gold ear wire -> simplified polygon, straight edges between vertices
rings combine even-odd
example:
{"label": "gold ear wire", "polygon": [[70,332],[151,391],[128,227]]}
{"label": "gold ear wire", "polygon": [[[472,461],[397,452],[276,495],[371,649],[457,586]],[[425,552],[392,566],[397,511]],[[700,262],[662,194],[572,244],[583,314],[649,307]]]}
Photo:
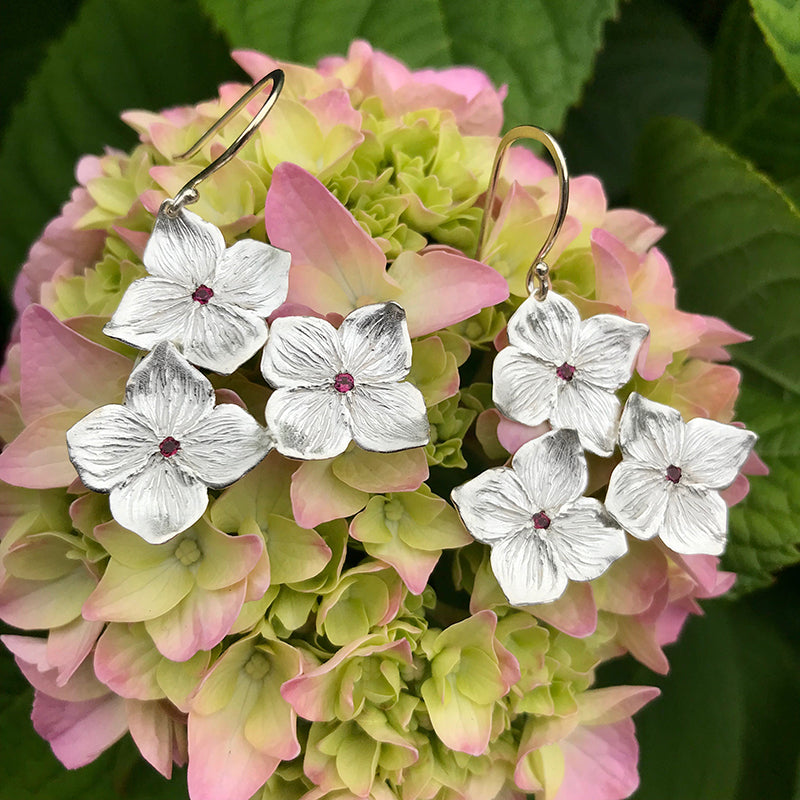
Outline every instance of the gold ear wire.
{"label": "gold ear wire", "polygon": [[216,159],[182,187],[173,199],[166,201],[163,205],[164,213],[174,218],[185,205],[196,202],[199,196],[196,186],[231,160],[250,138],[263,121],[276,102],[284,84],[285,78],[283,70],[275,69],[251,86],[233,106],[221,117],[185,152],[173,157],[178,160],[186,159],[192,155],[246,104],[263,89],[268,82],[272,83],[269,95],[260,109],[236,140]]}
{"label": "gold ear wire", "polygon": [[523,138],[532,139],[543,144],[553,158],[559,183],[559,200],[554,222],[543,245],[532,263],[527,275],[526,283],[529,294],[533,294],[538,300],[544,300],[550,287],[549,274],[549,267],[545,260],[559,233],[566,217],[569,195],[569,177],[565,158],[559,145],[549,133],[535,126],[524,125],[511,128],[500,141],[495,157],[480,229],[477,259],[481,260],[488,235],[489,227],[488,223],[495,198],[502,160],[509,146],[516,141]]}

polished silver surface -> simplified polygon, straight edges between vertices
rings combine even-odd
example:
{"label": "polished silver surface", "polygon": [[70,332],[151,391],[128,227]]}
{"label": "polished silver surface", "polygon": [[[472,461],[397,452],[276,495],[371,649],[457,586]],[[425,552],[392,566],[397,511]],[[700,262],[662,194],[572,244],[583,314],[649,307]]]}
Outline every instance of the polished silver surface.
{"label": "polished silver surface", "polygon": [[560,598],[570,581],[586,581],[599,577],[613,562],[627,551],[625,535],[605,512],[600,501],[582,496],[588,481],[587,465],[578,437],[573,430],[557,430],[524,444],[513,457],[512,466],[490,469],[452,491],[452,498],[467,529],[474,538],[491,546],[491,568],[501,587],[512,606],[551,602]]}
{"label": "polished silver surface", "polygon": [[142,260],[150,275],[136,281],[128,288],[112,318],[103,329],[106,334],[138,348],[149,350],[159,341],[170,341],[179,346],[189,363],[229,375],[263,346],[268,336],[266,317],[285,301],[288,291],[290,253],[255,240],[241,240],[226,250],[224,237],[217,227],[189,211],[181,210],[174,217],[165,213],[162,204]]}
{"label": "polished silver surface", "polygon": [[262,460],[272,447],[271,436],[244,409],[231,404],[214,406],[214,391],[208,379],[186,361],[171,343],[161,341],[133,370],[128,381],[123,405],[106,405],[88,414],[66,433],[69,456],[85,486],[97,492],[110,493],[110,508],[116,521],[154,545],[168,540],[196,522],[208,506],[207,487],[220,488],[231,484]]}
{"label": "polished silver surface", "polygon": [[325,459],[341,454],[352,440],[366,451],[392,452],[424,445],[429,441],[429,427],[424,400],[419,390],[404,380],[411,366],[411,345],[404,308],[393,302],[358,307],[345,318],[338,330],[325,320],[312,317],[286,317],[275,320],[262,359],[262,373],[275,390],[268,401],[266,411],[267,425],[275,437],[275,448],[285,456],[303,459]]}
{"label": "polished silver surface", "polygon": [[614,393],[630,379],[637,354],[648,332],[648,327],[611,314],[599,314],[582,322],[575,305],[551,290],[543,301],[530,296],[512,316],[508,325],[509,345],[497,355],[493,369],[493,400],[498,409],[510,419],[532,426],[549,420],[553,428],[570,428],[576,430],[585,449],[602,456],[609,456],[613,451],[620,411],[620,402]]}
{"label": "polished silver surface", "polygon": [[685,424],[676,409],[651,401],[634,392],[627,401],[620,424],[619,441],[624,460],[612,472],[605,503],[608,510],[630,534],[640,539],[651,539],[657,536],[671,549],[682,554],[720,555],[725,549],[727,537],[727,507],[719,492],[733,482],[756,442],[756,435],[745,429],[698,417]]}

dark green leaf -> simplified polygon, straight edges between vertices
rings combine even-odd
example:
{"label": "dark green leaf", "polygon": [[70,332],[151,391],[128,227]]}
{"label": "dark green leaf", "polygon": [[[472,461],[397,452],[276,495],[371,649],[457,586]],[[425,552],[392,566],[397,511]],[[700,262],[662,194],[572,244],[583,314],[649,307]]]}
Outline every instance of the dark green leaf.
{"label": "dark green leaf", "polygon": [[754,336],[754,342],[736,348],[736,360],[748,369],[741,404],[741,418],[764,438],[757,448],[773,471],[769,478],[754,478],[748,500],[731,515],[730,545],[724,565],[742,575],[742,591],[769,582],[772,571],[798,560],[800,477],[800,231],[800,213],[770,180],[686,120],[660,120],[647,128],[637,158],[635,203],[649,211],[669,229],[662,246],[673,262],[682,307],[719,316]]}
{"label": "dark green leaf", "polygon": [[776,57],[795,88],[800,92],[800,0],[751,0],[757,21]]}
{"label": "dark green leaf", "polygon": [[709,102],[709,126],[714,134],[783,185],[791,185],[800,178],[800,148],[796,145],[800,139],[800,98],[773,56],[752,16],[747,0],[737,0],[727,12],[715,46]]}
{"label": "dark green leaf", "polygon": [[193,0],[174,0],[168,4],[154,0],[88,0],[64,37],[51,48],[39,72],[29,83],[26,99],[17,107],[0,149],[0,185],[4,186],[3,225],[0,231],[0,278],[7,286],[24,259],[27,250],[45,222],[57,213],[74,183],[74,164],[84,152],[101,152],[104,146],[131,147],[136,137],[117,117],[125,108],[140,107],[155,109],[171,104],[192,102],[213,94],[219,81],[234,74],[223,40],[215,34]]}
{"label": "dark green leaf", "polygon": [[508,84],[507,117],[510,124],[531,123],[551,128],[559,128],[569,107],[577,100],[592,69],[595,55],[600,46],[603,24],[616,13],[618,0],[528,0],[524,3],[505,3],[498,0],[413,0],[393,4],[378,0],[284,0],[278,3],[261,0],[201,0],[234,47],[254,47],[278,58],[310,63],[325,55],[345,52],[351,40],[361,38],[417,67],[470,63],[487,71],[495,82]]}
{"label": "dark green leaf", "polygon": [[562,143],[573,174],[590,173],[599,175],[612,199],[624,195],[630,182],[634,149],[645,123],[654,115],[679,115],[699,122],[702,118],[706,99],[710,57],[694,32],[674,10],[655,0],[642,0],[622,6],[620,19],[607,27],[605,47],[598,57],[596,70],[580,104],[569,112]]}

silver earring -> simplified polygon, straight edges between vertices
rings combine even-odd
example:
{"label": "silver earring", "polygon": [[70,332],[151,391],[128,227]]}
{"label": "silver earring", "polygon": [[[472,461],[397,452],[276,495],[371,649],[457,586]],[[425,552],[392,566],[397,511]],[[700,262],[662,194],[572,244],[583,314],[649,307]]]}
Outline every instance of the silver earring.
{"label": "silver earring", "polygon": [[242,240],[227,248],[222,234],[217,227],[183,208],[199,199],[197,186],[233,158],[254,133],[277,100],[284,82],[283,71],[275,70],[256,83],[188,150],[175,158],[188,158],[197,150],[268,83],[272,86],[266,101],[244,130],[222,154],[193,178],[172,198],[162,203],[143,257],[148,276],[136,281],[129,287],[104,331],[108,335],[140,349],[151,350],[159,341],[169,341],[178,346],[189,363],[223,374],[230,374],[263,347],[268,335],[266,317],[285,301],[288,290],[289,253],[256,240]]}

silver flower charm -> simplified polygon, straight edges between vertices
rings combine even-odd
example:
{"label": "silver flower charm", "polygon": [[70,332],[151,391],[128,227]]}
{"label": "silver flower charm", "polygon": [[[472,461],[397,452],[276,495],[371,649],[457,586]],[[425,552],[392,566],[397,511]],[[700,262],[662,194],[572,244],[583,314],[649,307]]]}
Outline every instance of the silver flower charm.
{"label": "silver flower charm", "polygon": [[582,322],[573,303],[550,291],[543,302],[530,296],[512,316],[508,324],[509,345],[495,358],[493,373],[493,401],[505,416],[527,425],[537,425],[549,419],[554,428],[570,428],[576,430],[585,449],[602,456],[610,456],[613,450],[621,406],[615,392],[630,379],[635,358],[649,331],[648,327],[611,314],[599,314]]}
{"label": "silver flower charm", "polygon": [[646,399],[634,392],[627,401],[620,424],[619,439],[623,460],[612,473],[605,502],[607,509],[629,533],[640,539],[649,539],[659,536],[669,548],[678,553],[720,555],[725,549],[727,533],[727,507],[718,490],[726,488],[732,483],[756,442],[757,436],[748,430],[698,417],[685,424],[676,409]]}
{"label": "silver flower charm", "polygon": [[67,432],[68,453],[84,485],[97,492],[110,493],[110,509],[117,522],[154,544],[163,543],[200,519],[208,503],[207,487],[220,488],[231,484],[262,460],[272,447],[268,432],[240,407],[229,404],[214,406],[215,394],[210,382],[181,356],[172,344],[162,341],[134,368],[127,383],[124,405],[106,405],[88,414]]}
{"label": "silver flower charm", "polygon": [[588,469],[576,431],[563,429],[548,433],[523,445],[513,457],[512,466],[490,469],[452,491],[452,498],[466,527],[474,538],[491,546],[491,566],[500,586],[511,604],[520,605],[551,602],[559,598],[566,589],[568,580],[585,581],[599,577],[613,562],[627,551],[625,535],[604,512],[602,504],[595,499],[582,497],[588,482]]}
{"label": "silver flower charm", "polygon": [[286,300],[288,289],[289,253],[255,240],[242,240],[227,249],[221,231],[192,212],[181,210],[174,219],[160,210],[142,260],[150,275],[134,282],[127,290],[118,308],[103,330],[106,334],[138,348],[149,350],[159,341],[170,341],[179,346],[187,360],[196,365],[229,375],[263,346],[269,334],[265,318]]}
{"label": "silver flower charm", "polygon": [[429,427],[424,400],[419,390],[403,379],[409,373],[412,353],[404,309],[396,303],[389,302],[359,307],[345,318],[338,330],[325,320],[311,317],[286,317],[275,320],[261,361],[264,378],[276,389],[268,400],[266,411],[267,425],[275,437],[275,448],[284,455],[304,459],[325,459],[343,453],[352,439],[365,450],[391,452],[425,445],[429,440]]}

